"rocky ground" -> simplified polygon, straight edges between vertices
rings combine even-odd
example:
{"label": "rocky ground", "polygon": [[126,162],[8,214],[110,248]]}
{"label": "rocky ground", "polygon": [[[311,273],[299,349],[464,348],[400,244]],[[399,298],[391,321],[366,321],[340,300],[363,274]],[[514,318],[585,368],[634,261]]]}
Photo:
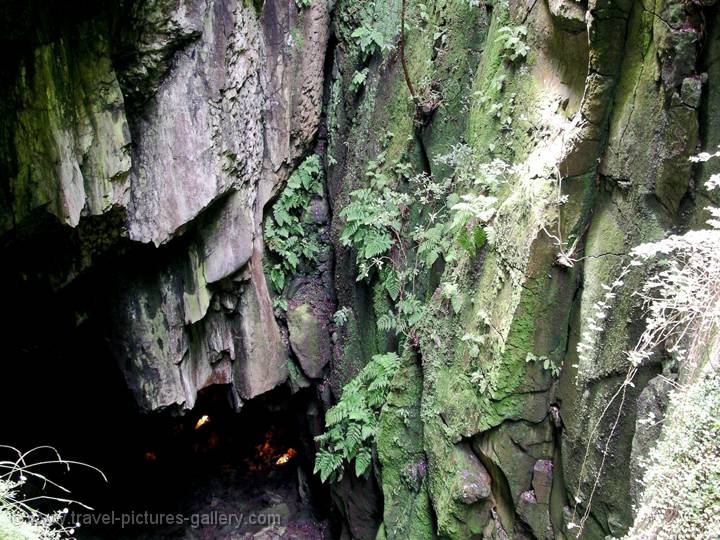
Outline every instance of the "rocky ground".
{"label": "rocky ground", "polygon": [[290,464],[286,468],[257,472],[248,472],[244,466],[225,466],[197,476],[188,482],[185,493],[178,494],[179,503],[171,512],[181,514],[189,520],[183,524],[122,529],[110,531],[106,528],[80,528],[78,540],[92,540],[112,537],[121,540],[183,539],[188,540],[327,540],[331,538],[328,522],[317,517],[307,499],[300,495],[298,469]]}

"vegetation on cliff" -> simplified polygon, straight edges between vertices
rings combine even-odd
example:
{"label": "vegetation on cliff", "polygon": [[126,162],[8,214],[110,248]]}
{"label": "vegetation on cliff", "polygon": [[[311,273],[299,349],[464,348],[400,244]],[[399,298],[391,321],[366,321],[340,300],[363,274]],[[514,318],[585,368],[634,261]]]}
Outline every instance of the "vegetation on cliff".
{"label": "vegetation on cliff", "polygon": [[[29,313],[4,334],[21,360],[52,355],[34,318],[49,297],[61,306],[68,333],[108,344],[137,406],[148,414],[192,412],[203,389],[222,389],[235,412],[279,386],[306,400],[298,416],[306,429],[304,449],[320,480],[299,475],[303,500],[326,494],[339,536],[355,540],[536,538],[540,540],[719,537],[720,214],[717,208],[718,153],[696,153],[720,145],[720,10],[714,0],[639,0],[511,2],[507,0],[138,0],[63,21],[56,30],[29,27],[3,41],[8,52],[0,99],[0,240],[16,310]],[[38,516],[18,499],[27,487],[17,468],[7,477],[0,461],[0,536],[60,536],[60,515]]]}

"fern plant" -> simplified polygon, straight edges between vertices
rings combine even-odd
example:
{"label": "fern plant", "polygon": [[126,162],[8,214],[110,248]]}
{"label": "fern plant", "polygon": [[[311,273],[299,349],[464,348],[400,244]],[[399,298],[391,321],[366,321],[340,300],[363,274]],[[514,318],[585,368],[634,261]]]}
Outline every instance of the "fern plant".
{"label": "fern plant", "polygon": [[399,366],[399,357],[394,353],[373,356],[371,361],[344,387],[342,396],[338,403],[326,412],[326,432],[315,439],[321,444],[315,460],[314,473],[319,474],[322,482],[336,481],[342,478],[344,464],[354,464],[354,472],[359,478],[367,471],[372,461],[372,449],[377,431],[380,411],[385,402],[391,382]]}
{"label": "fern plant", "polygon": [[385,156],[381,153],[376,160],[369,162],[366,171],[366,179],[369,187],[356,190],[350,193],[350,202],[340,213],[346,224],[340,238],[341,244],[355,248],[357,255],[356,259],[360,270],[358,280],[368,278],[374,268],[381,269],[392,262],[388,256],[391,249],[401,237],[402,221],[401,208],[406,207],[410,201],[407,196],[391,188],[392,178],[382,170]]}
{"label": "fern plant", "polygon": [[314,262],[320,249],[318,239],[309,233],[302,220],[302,214],[309,204],[312,197],[323,193],[322,172],[319,156],[313,155],[305,160],[292,174],[272,209],[272,213],[264,221],[264,240],[269,250],[276,257],[277,262],[269,267],[269,277],[275,291],[282,294],[288,276],[296,272],[301,261]]}
{"label": "fern plant", "polygon": [[[409,179],[410,165],[398,162],[388,174],[383,168],[385,156],[381,153],[377,159],[369,162],[366,173],[368,187],[353,191],[350,195],[350,203],[339,213],[347,221],[341,237],[342,244],[355,248],[358,268],[358,280],[377,278],[380,289],[386,292],[392,302],[392,308],[378,318],[378,328],[384,331],[393,331],[399,335],[407,335],[422,318],[425,305],[416,298],[415,279],[420,270],[417,265],[411,265],[406,248],[413,249],[412,241],[417,241],[420,237],[404,230],[407,224],[405,217],[410,206],[422,197],[428,197],[435,189],[432,178],[422,174]],[[424,261],[439,254],[441,248],[428,248],[419,266],[426,268]],[[411,188],[406,193],[394,187],[408,180]]]}
{"label": "fern plant", "polygon": [[[486,241],[486,228],[494,217],[496,198],[492,196],[504,181],[510,167],[499,159],[485,164],[477,163],[468,145],[459,144],[452,147],[449,155],[440,157],[435,161],[454,168],[455,176],[438,181],[426,173],[411,176],[411,165],[401,162],[391,167],[386,165],[384,152],[368,163],[365,187],[351,191],[349,204],[339,212],[346,222],[340,238],[342,245],[354,248],[358,270],[358,280],[377,280],[378,286],[393,300],[390,309],[378,316],[379,330],[412,337],[414,327],[423,317],[426,305],[418,298],[417,277],[427,271],[441,258],[447,263],[453,263],[464,251],[473,257]],[[478,194],[448,195],[456,182],[480,191]],[[413,205],[421,214],[414,228],[408,232],[408,216]],[[460,308],[461,296],[457,292],[449,296],[455,310]]]}
{"label": "fern plant", "polygon": [[335,325],[339,327],[344,326],[347,322],[351,314],[351,310],[348,306],[343,306],[336,311],[332,316],[332,320]]}
{"label": "fern plant", "polygon": [[417,255],[425,266],[429,268],[442,256],[446,257],[451,256],[454,252],[454,247],[446,222],[438,222],[427,228],[418,227],[415,232],[414,238],[418,243],[418,248]]}
{"label": "fern plant", "polygon": [[385,42],[383,34],[374,28],[363,24],[352,32],[351,37],[355,39],[363,54],[370,56],[376,52],[385,50],[389,48],[389,45]]}
{"label": "fern plant", "polygon": [[529,47],[526,43],[527,27],[523,25],[518,26],[504,26],[499,29],[499,36],[496,40],[502,45],[503,51],[503,55],[509,62],[514,62],[520,59],[525,59],[529,51]]}
{"label": "fern plant", "polygon": [[365,67],[364,69],[356,71],[354,73],[349,86],[349,91],[352,93],[357,93],[364,85],[367,78],[368,73],[369,69]]}
{"label": "fern plant", "polygon": [[538,363],[542,365],[543,369],[550,372],[553,378],[559,378],[563,366],[557,364],[554,360],[546,356],[537,356],[530,352],[528,352],[525,359],[526,363],[534,362]]}

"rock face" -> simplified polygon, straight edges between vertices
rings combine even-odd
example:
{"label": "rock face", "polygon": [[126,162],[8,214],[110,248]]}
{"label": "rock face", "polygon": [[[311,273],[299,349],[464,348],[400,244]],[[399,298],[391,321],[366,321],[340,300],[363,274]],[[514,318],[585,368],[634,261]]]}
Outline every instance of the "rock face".
{"label": "rock face", "polygon": [[[407,188],[410,179],[429,178],[448,192],[401,208],[402,218],[417,226],[434,217],[433,204],[486,189],[488,166],[500,159],[513,165],[503,184],[482,245],[445,264],[446,245],[430,271],[414,274],[423,313],[380,414],[372,473],[359,479],[349,471],[331,491],[343,538],[567,538],[584,515],[582,539],[624,536],[630,526],[640,460],[658,434],[639,420],[664,414],[665,381],[677,367],[663,352],[641,366],[633,384],[618,391],[627,370],[626,354],[643,325],[639,306],[632,295],[608,296],[604,286],[619,278],[631,247],[698,221],[712,164],[694,170],[688,156],[720,144],[716,117],[720,113],[718,11],[712,2],[613,0],[525,2],[408,1],[404,52],[425,112],[416,114],[399,55],[400,1],[296,0],[140,0],[99,4],[88,13],[11,1],[1,38],[10,54],[0,64],[0,251],[34,253],[17,264],[19,280],[42,284],[47,293],[71,295],[85,283],[97,284],[86,306],[68,308],[79,321],[88,314],[106,323],[108,341],[139,406],[146,411],[191,409],[203,387],[227,385],[236,407],[288,380],[294,392],[310,388],[327,407],[340,397],[343,386],[375,353],[398,349],[399,338],[377,323],[393,301],[376,280],[357,280],[356,254],[341,240],[344,209],[354,190],[368,187],[368,162],[385,160],[371,172]],[[300,268],[284,289],[287,310],[275,309],[264,273],[263,218],[293,170],[311,152],[323,157],[326,194],[314,194],[301,219],[323,245],[311,268]],[[598,336],[592,354],[577,355],[578,341],[589,333]],[[609,315],[600,326],[588,322],[599,302],[607,302]],[[639,269],[624,277],[629,289],[646,279]],[[464,149],[467,162],[448,166],[448,157]],[[344,324],[332,322],[337,306],[343,307]]]}
{"label": "rock face", "polygon": [[[293,288],[294,290],[287,312],[287,322],[290,345],[305,375],[311,378],[318,379],[323,377],[325,370],[333,356],[330,319],[334,310],[334,305],[329,294],[325,273],[321,273],[298,279]],[[317,218],[318,214],[311,212]],[[309,217],[313,222],[313,216]],[[324,266],[321,262],[319,267]]]}
{"label": "rock face", "polygon": [[[662,435],[662,426],[659,419],[665,418],[665,413],[668,406],[671,388],[663,376],[659,375],[650,380],[638,397],[637,410],[637,417],[634,436],[632,442],[630,470],[632,478],[641,478],[643,474],[642,463]],[[638,483],[630,485],[630,491],[635,507],[639,502],[640,487]]]}
{"label": "rock face", "polygon": [[[69,16],[66,29],[35,40],[19,36],[29,53],[7,70],[2,155],[7,186],[0,200],[0,234],[24,227],[38,211],[46,210],[72,228],[91,216],[114,222],[119,234],[102,247],[108,253],[121,235],[131,242],[126,271],[120,277],[111,276],[111,341],[128,383],[144,410],[193,407],[198,390],[212,384],[231,384],[237,405],[282,383],[287,379],[288,350],[274,316],[263,270],[262,220],[265,205],[315,138],[320,121],[324,61],[329,32],[329,5],[323,0],[300,12],[293,2],[266,2],[262,8],[233,0],[174,2],[151,0],[134,3],[130,12],[102,8],[81,25]],[[93,258],[69,256],[54,283],[62,286],[93,267]],[[151,244],[155,249],[134,248],[132,243]],[[142,268],[131,263],[133,256],[142,260]],[[121,225],[114,217],[119,213],[125,218]],[[80,239],[81,254],[88,250]]]}
{"label": "rock face", "polygon": [[586,29],[585,16],[585,9],[581,4],[572,0],[548,0],[548,6],[554,22],[563,30],[570,32],[582,32]]}
{"label": "rock face", "polygon": [[107,26],[100,23],[86,23],[56,40],[37,46],[4,84],[4,95],[10,110],[4,119],[3,180],[6,186],[0,220],[0,234],[4,234],[42,208],[53,214],[63,224],[77,226],[82,216],[103,214],[115,205],[126,206],[129,194],[128,174],[131,166],[129,146],[131,141],[124,110],[123,96],[111,60]]}
{"label": "rock face", "polygon": [[[374,324],[388,307],[378,286],[356,287],[355,255],[339,241],[344,225],[337,212],[348,204],[351,191],[363,187],[368,163],[382,153],[388,163],[385,173],[398,163],[415,173],[431,173],[440,184],[453,176],[442,158],[463,142],[477,164],[500,158],[515,166],[515,174],[500,196],[488,247],[465,267],[457,261],[425,279],[422,299],[427,309],[412,346],[416,354],[416,421],[410,404],[402,407],[405,424],[392,421],[400,400],[407,400],[408,368],[402,370],[389,397],[378,445],[385,513],[380,538],[405,538],[412,526],[432,522],[432,533],[441,538],[568,538],[590,504],[581,537],[591,539],[625,535],[633,520],[629,499],[638,473],[630,458],[647,446],[648,432],[636,425],[636,410],[652,410],[661,393],[642,389],[659,371],[673,369],[659,357],[642,368],[621,402],[612,399],[628,370],[624,351],[632,347],[642,321],[636,302],[623,293],[612,299],[611,314],[601,330],[588,327],[587,318],[623,268],[625,256],[634,245],[659,238],[697,212],[691,199],[710,171],[696,174],[689,161],[705,125],[712,145],[718,143],[711,119],[718,111],[711,96],[712,113],[696,105],[712,93],[697,51],[717,41],[703,37],[704,8],[670,0],[649,9],[642,1],[493,3],[493,7],[423,2],[423,24],[406,23],[405,50],[411,82],[441,96],[442,104],[418,126],[398,55],[367,57],[352,36],[356,28],[369,27],[396,37],[398,5],[371,1],[360,7],[340,1],[329,125],[329,189],[333,206],[338,304],[348,308],[353,316],[339,334],[333,377],[343,380],[375,352],[394,345]],[[491,479],[491,495],[479,503],[471,490],[458,489],[468,471],[467,444]],[[500,46],[508,29],[526,27],[527,58],[519,61]],[[600,332],[594,355],[578,357],[576,349],[581,334]],[[398,480],[423,461],[428,469],[421,484]],[[459,309],[443,298],[443,282],[459,292]],[[628,290],[645,279],[638,270],[626,278]],[[424,224],[421,204],[409,208],[408,215]],[[474,189],[463,184],[452,187],[458,196]],[[556,206],[558,181],[565,203]],[[474,338],[482,344],[472,353],[468,347]],[[574,251],[570,261],[559,258],[563,251]],[[362,89],[356,90],[358,72],[363,74]],[[392,450],[391,436],[403,450]],[[602,479],[590,496],[596,475]],[[408,1],[409,14],[419,5]]]}
{"label": "rock face", "polygon": [[[217,0],[209,4],[198,2],[187,23],[201,29],[199,38],[183,49],[135,125],[133,140],[135,149],[131,176],[132,196],[128,209],[128,226],[130,238],[142,242],[164,243],[181,228],[192,221],[215,200],[230,190],[246,185],[254,189],[262,169],[263,135],[261,123],[263,100],[261,73],[262,43],[254,10],[229,1]],[[244,212],[252,214],[252,205],[243,205]]]}
{"label": "rock face", "polygon": [[298,359],[305,374],[312,378],[321,378],[323,374],[323,369],[330,362],[332,351],[328,329],[323,323],[313,312],[312,306],[308,304],[302,304],[288,311],[288,325],[290,341],[293,351]]}

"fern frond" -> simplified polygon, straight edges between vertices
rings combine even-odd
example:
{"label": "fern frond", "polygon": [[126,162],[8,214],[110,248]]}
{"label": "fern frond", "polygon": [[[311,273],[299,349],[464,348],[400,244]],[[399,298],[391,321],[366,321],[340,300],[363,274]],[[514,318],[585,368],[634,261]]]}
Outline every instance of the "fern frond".
{"label": "fern frond", "polygon": [[386,399],[390,384],[400,364],[399,358],[393,352],[382,355],[375,355],[372,359],[345,387],[340,401],[326,412],[326,432],[314,439],[321,445],[315,460],[314,473],[320,475],[321,481],[325,482],[342,474],[343,463],[355,461],[355,473],[360,476],[366,472],[372,462],[372,447],[379,419],[380,411]]}
{"label": "fern frond", "polygon": [[364,448],[355,458],[355,473],[357,477],[361,477],[368,469],[370,465],[372,460],[372,456],[370,451]]}
{"label": "fern frond", "polygon": [[390,268],[383,269],[384,277],[382,285],[394,302],[399,296],[401,288],[400,280],[398,274],[394,270]]}

